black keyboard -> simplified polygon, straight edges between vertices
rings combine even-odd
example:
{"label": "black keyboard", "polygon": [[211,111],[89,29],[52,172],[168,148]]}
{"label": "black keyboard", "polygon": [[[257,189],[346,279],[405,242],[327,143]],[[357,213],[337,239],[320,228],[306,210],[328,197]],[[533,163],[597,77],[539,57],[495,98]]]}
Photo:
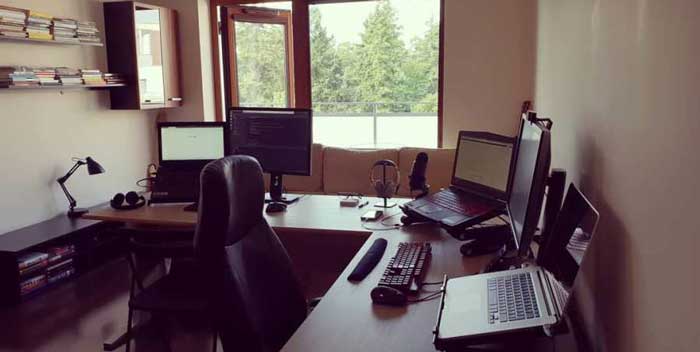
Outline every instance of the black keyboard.
{"label": "black keyboard", "polygon": [[430,243],[425,242],[401,242],[395,256],[390,261],[378,285],[391,287],[404,292],[417,292],[420,287],[430,259],[431,253],[431,247]]}
{"label": "black keyboard", "polygon": [[488,313],[489,323],[493,324],[498,322],[503,323],[529,319],[539,318],[540,316],[533,285],[532,279],[529,273],[521,273],[512,275],[493,278],[487,280],[488,292],[488,300],[489,308]]}

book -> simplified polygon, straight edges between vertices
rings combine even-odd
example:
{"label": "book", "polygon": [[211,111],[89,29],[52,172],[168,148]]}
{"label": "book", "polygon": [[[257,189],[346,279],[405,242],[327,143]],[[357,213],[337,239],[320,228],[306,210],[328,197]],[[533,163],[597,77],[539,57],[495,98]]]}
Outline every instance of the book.
{"label": "book", "polygon": [[42,274],[37,276],[27,279],[21,282],[19,286],[20,290],[20,295],[25,296],[47,285],[47,276],[44,274]]}
{"label": "book", "polygon": [[29,10],[29,17],[37,18],[42,19],[49,20],[49,21],[53,19],[53,16],[50,15],[45,13],[39,12],[33,10]]}
{"label": "book", "polygon": [[0,31],[0,36],[16,38],[27,38],[27,33],[25,32],[4,31],[3,31]]}
{"label": "book", "polygon": [[0,8],[0,18],[10,18],[24,21],[27,17],[27,16],[26,12],[18,9]]}
{"label": "book", "polygon": [[58,262],[57,262],[47,267],[46,269],[49,276],[53,273],[60,271],[64,269],[69,266],[73,266],[73,258],[69,258],[62,261]]}
{"label": "book", "polygon": [[18,266],[19,269],[27,268],[34,265],[39,263],[48,259],[49,255],[46,253],[34,252],[30,252],[32,253],[27,253],[17,258]]}
{"label": "book", "polygon": [[63,281],[69,278],[75,274],[76,273],[76,269],[74,267],[70,266],[62,270],[49,275],[47,281],[48,284],[54,284],[58,282]]}
{"label": "book", "polygon": [[[76,251],[74,245],[64,245],[66,246],[53,247],[48,249],[47,252],[49,256],[48,260],[51,265],[59,261],[64,260],[70,258],[75,255]],[[54,79],[57,83],[61,83],[59,81]]]}
{"label": "book", "polygon": [[19,273],[20,277],[26,277],[38,272],[44,272],[44,270],[47,266],[48,265],[48,261],[47,260],[43,260],[43,261],[29,267],[19,269]]}

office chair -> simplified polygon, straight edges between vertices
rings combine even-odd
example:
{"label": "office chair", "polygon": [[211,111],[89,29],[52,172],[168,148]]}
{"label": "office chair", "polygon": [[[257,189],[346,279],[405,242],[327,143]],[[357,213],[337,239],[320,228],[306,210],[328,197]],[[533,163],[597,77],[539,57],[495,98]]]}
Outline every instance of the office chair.
{"label": "office chair", "polygon": [[218,332],[225,351],[267,352],[280,350],[307,316],[308,305],[293,269],[289,256],[275,233],[263,217],[264,196],[265,192],[261,167],[255,159],[247,156],[230,156],[208,164],[202,171],[199,210],[199,219],[195,235],[195,256],[203,269],[203,280],[216,306]]}
{"label": "office chair", "polygon": [[[167,315],[178,315],[195,314],[199,316],[204,316],[211,313],[211,306],[204,291],[200,280],[199,267],[195,261],[192,237],[192,231],[166,230],[168,231],[153,230],[123,229],[130,236],[128,260],[132,272],[132,276],[128,306],[128,318],[126,352],[130,351],[132,338],[134,334],[132,327],[134,311],[144,311],[156,314]],[[150,284],[146,283],[146,272],[139,270],[136,259],[140,261],[150,259],[161,260],[171,259],[170,271]],[[213,334],[213,350],[216,351],[217,343],[217,335],[214,322],[210,321]]]}

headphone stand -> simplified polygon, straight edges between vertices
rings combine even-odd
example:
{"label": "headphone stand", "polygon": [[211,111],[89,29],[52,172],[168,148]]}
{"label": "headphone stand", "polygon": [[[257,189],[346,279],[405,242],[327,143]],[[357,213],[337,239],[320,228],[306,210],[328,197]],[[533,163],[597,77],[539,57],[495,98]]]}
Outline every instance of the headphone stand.
{"label": "headphone stand", "polygon": [[376,202],[375,207],[382,208],[391,208],[397,206],[397,203],[393,202],[388,202],[388,198],[383,198],[383,202],[377,203]]}

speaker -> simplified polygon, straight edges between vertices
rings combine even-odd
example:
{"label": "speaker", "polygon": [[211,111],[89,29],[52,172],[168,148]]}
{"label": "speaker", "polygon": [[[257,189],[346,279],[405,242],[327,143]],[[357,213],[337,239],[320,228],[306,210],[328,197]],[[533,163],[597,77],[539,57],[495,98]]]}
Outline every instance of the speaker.
{"label": "speaker", "polygon": [[547,196],[544,209],[544,220],[543,218],[544,227],[542,233],[542,243],[546,243],[552,231],[558,214],[561,208],[564,196],[567,172],[564,169],[554,168],[551,172],[547,182]]}

